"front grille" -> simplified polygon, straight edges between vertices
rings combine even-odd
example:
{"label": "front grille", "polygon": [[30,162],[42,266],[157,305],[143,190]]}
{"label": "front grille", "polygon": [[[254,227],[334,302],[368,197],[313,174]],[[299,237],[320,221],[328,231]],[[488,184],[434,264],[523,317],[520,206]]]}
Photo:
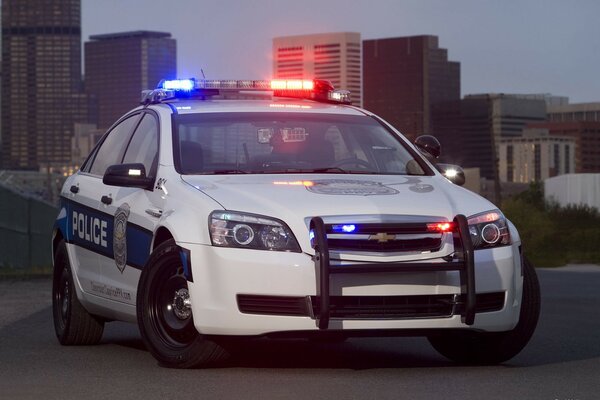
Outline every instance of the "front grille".
{"label": "front grille", "polygon": [[326,225],[327,244],[329,249],[335,251],[372,252],[433,252],[437,251],[441,248],[443,235],[435,232],[428,232],[426,222],[420,223],[411,222],[409,223],[394,223],[386,224],[378,223],[357,225],[354,231],[350,233],[346,233],[336,232],[333,227],[341,224],[330,224]]}
{"label": "front grille", "polygon": [[[464,295],[413,295],[409,296],[330,296],[330,318],[351,319],[400,319],[423,318],[439,318],[448,317],[461,312],[464,301]],[[310,296],[307,302],[307,297],[243,295],[237,295],[239,311],[246,314],[276,315],[289,316],[313,316],[319,314],[319,296]],[[505,292],[476,294],[476,313],[491,312],[500,310],[504,307]],[[309,300],[313,313],[309,308]]]}
{"label": "front grille", "polygon": [[391,240],[384,242],[380,242],[376,240],[362,239],[328,239],[328,245],[330,250],[336,250],[378,252],[410,252],[437,251],[441,246],[441,235],[437,238],[428,237],[416,239],[403,239],[400,235],[396,235],[397,239]]}

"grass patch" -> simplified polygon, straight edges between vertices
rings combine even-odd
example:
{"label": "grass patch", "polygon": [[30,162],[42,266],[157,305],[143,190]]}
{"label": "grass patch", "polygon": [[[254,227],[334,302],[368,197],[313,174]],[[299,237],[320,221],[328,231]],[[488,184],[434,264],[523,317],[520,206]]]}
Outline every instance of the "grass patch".
{"label": "grass patch", "polygon": [[520,233],[523,244],[523,249],[534,265],[542,267],[553,267],[565,265],[571,263],[581,263],[600,264],[600,214],[597,209],[586,206],[575,206],[561,207],[556,204],[545,202],[543,194],[543,188],[541,184],[535,183],[526,191],[503,202],[503,212],[516,226]]}

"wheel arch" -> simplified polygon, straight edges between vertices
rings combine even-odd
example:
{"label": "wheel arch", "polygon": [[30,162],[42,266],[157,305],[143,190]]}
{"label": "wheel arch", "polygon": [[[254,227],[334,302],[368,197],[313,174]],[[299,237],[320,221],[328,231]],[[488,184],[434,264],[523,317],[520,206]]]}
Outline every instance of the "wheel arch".
{"label": "wheel arch", "polygon": [[151,251],[153,251],[159,246],[166,241],[171,239],[175,239],[174,236],[168,228],[164,226],[160,226],[156,231],[151,248]]}
{"label": "wheel arch", "polygon": [[61,241],[64,240],[64,236],[61,230],[57,228],[56,227],[53,233],[52,244],[52,256],[53,264],[54,266],[54,261],[58,247]]}

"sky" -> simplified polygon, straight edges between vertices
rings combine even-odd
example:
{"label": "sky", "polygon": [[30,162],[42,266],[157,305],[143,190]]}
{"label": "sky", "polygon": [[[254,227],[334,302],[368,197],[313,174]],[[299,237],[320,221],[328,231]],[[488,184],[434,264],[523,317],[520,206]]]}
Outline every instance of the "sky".
{"label": "sky", "polygon": [[179,77],[201,77],[201,69],[208,79],[268,79],[272,73],[272,38],[278,36],[336,32],[360,32],[362,40],[428,34],[439,36],[439,46],[448,49],[449,60],[461,63],[461,94],[488,93],[545,93],[569,97],[571,103],[600,102],[600,1],[590,0],[280,0],[82,0],[82,41],[88,41],[89,35],[139,30],[170,32],[177,41],[177,64]]}

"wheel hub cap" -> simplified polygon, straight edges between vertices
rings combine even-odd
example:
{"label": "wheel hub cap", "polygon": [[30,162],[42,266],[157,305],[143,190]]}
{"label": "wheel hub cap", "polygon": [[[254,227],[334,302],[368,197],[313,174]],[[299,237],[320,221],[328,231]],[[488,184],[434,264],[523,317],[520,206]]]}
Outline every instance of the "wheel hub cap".
{"label": "wheel hub cap", "polygon": [[175,292],[174,297],[172,303],[172,308],[173,312],[178,319],[184,320],[189,319],[192,313],[191,308],[191,302],[189,298],[189,291],[185,288],[181,288]]}

